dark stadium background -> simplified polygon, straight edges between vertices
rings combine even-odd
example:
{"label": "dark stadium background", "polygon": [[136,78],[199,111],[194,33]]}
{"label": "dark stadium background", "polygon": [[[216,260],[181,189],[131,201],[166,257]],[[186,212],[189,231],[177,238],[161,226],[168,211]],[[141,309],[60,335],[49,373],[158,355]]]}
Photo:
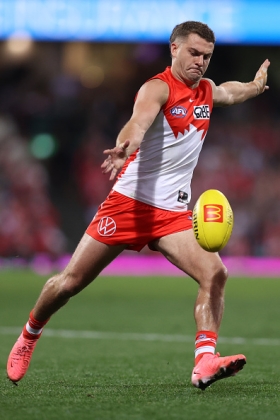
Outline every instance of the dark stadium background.
{"label": "dark stadium background", "polygon": [[[20,40],[3,37],[0,43],[0,256],[4,258],[16,257],[31,258],[36,254],[44,253],[57,257],[72,252],[99,205],[113,185],[101,172],[100,166],[103,160],[103,150],[114,145],[117,134],[130,116],[135,94],[142,83],[171,63],[168,42],[108,42],[75,40],[69,41],[32,40],[25,37]],[[206,76],[218,83],[229,80],[251,81],[263,61],[267,58],[271,61],[268,78],[270,89],[259,97],[227,109],[214,109],[211,124],[193,181],[193,195],[191,209],[199,195],[208,188],[219,188],[229,199],[235,215],[235,225],[232,237],[222,254],[226,256],[249,256],[280,257],[280,104],[279,47],[278,43],[222,43],[218,42]]]}

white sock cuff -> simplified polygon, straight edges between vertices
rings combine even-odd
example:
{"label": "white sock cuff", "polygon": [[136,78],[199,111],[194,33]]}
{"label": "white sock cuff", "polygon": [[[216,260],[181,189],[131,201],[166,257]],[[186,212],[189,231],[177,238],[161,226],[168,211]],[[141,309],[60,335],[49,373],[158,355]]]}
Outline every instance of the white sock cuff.
{"label": "white sock cuff", "polygon": [[203,346],[201,347],[200,347],[196,349],[195,350],[195,357],[196,357],[201,354],[204,353],[210,353],[214,354],[215,352],[215,347],[211,346]]}
{"label": "white sock cuff", "polygon": [[27,332],[34,335],[38,335],[42,332],[43,328],[39,329],[35,329],[30,327],[29,323],[27,321],[26,328]]}

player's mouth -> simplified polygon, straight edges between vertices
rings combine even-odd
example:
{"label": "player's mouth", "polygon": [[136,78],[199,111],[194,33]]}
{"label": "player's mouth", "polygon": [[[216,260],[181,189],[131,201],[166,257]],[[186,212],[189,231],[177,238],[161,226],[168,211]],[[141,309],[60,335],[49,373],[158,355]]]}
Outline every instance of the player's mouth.
{"label": "player's mouth", "polygon": [[198,68],[191,68],[190,71],[199,75],[202,75],[202,70]]}

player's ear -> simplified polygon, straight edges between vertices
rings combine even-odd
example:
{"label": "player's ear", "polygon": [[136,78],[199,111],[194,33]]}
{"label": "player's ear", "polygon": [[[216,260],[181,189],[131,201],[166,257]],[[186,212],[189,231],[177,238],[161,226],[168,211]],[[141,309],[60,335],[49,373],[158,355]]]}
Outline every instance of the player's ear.
{"label": "player's ear", "polygon": [[171,43],[170,47],[171,55],[172,57],[176,57],[178,48],[179,46],[179,44],[175,42]]}

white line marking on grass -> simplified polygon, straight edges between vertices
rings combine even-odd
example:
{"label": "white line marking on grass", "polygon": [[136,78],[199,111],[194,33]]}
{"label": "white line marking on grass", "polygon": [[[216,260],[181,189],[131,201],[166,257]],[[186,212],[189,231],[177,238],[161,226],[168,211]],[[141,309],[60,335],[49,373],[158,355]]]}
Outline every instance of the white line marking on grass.
{"label": "white line marking on grass", "polygon": [[[58,330],[46,328],[44,331],[43,335],[47,337],[51,337],[88,339],[109,340],[138,341],[148,341],[155,342],[153,341],[168,342],[179,342],[194,343],[194,336],[150,333],[126,333],[110,332],[94,331],[72,330]],[[219,337],[219,344],[235,344],[269,346],[280,346],[280,339],[258,338],[252,338],[232,337],[234,338]],[[0,327],[0,335],[19,335],[22,329],[18,327]]]}

